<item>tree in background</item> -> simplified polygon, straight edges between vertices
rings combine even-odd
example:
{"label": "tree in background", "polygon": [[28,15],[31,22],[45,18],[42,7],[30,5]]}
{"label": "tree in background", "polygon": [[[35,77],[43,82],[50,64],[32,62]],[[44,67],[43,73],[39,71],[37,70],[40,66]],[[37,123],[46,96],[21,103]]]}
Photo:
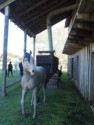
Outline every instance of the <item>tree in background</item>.
{"label": "tree in background", "polygon": [[[64,46],[65,43],[67,38],[68,33],[68,29],[66,28],[64,28],[65,21],[62,21],[52,27],[53,42],[53,48],[55,51],[55,57],[56,55],[59,59],[59,64],[62,65],[63,68],[67,68],[67,57],[64,53],[63,55],[62,53]],[[38,50],[48,50],[49,46],[48,45],[48,37],[47,30],[44,31],[40,33],[36,36],[36,52],[37,54]]]}

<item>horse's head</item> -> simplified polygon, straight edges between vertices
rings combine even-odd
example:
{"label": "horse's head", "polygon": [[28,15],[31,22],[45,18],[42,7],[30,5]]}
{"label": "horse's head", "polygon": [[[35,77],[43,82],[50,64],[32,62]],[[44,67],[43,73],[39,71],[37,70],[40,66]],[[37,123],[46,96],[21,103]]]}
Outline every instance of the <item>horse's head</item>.
{"label": "horse's head", "polygon": [[30,63],[29,63],[27,58],[24,58],[23,61],[22,65],[23,63],[23,70],[29,72],[31,75],[32,77],[35,73],[34,65]]}

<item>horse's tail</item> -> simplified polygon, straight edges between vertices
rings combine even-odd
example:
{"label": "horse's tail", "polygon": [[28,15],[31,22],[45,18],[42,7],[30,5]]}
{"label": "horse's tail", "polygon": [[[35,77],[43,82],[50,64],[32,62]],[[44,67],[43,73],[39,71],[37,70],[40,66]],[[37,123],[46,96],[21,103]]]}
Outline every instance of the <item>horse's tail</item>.
{"label": "horse's tail", "polygon": [[45,82],[44,80],[45,85],[44,86],[46,90],[47,84],[48,83],[50,78],[50,74],[49,70],[50,72],[49,67],[45,66],[41,68],[45,69],[44,70],[45,78]]}

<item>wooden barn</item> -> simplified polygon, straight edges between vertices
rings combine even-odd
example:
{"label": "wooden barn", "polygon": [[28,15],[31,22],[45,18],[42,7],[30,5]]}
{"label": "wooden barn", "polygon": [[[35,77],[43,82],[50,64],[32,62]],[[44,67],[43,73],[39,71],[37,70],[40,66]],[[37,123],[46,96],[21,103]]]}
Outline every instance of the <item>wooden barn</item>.
{"label": "wooden barn", "polygon": [[67,40],[64,47],[63,53],[68,54],[68,72],[73,80],[75,84],[85,99],[90,101],[90,106],[91,104],[94,108],[94,12],[94,0],[80,0],[79,3],[78,9],[75,11],[71,18],[67,18],[66,22],[66,26],[69,26],[69,32]]}

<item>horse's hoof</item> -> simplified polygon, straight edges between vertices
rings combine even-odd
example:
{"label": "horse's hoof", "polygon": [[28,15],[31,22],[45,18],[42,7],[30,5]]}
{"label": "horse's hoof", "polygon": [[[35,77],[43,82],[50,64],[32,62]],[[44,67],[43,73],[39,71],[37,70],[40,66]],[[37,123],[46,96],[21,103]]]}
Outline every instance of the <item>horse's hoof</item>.
{"label": "horse's hoof", "polygon": [[33,106],[33,103],[31,103],[31,106]]}
{"label": "horse's hoof", "polygon": [[43,100],[43,104],[44,103],[47,101]]}
{"label": "horse's hoof", "polygon": [[35,119],[36,118],[34,114],[32,118]]}
{"label": "horse's hoof", "polygon": [[25,112],[22,111],[22,114],[25,115]]}

